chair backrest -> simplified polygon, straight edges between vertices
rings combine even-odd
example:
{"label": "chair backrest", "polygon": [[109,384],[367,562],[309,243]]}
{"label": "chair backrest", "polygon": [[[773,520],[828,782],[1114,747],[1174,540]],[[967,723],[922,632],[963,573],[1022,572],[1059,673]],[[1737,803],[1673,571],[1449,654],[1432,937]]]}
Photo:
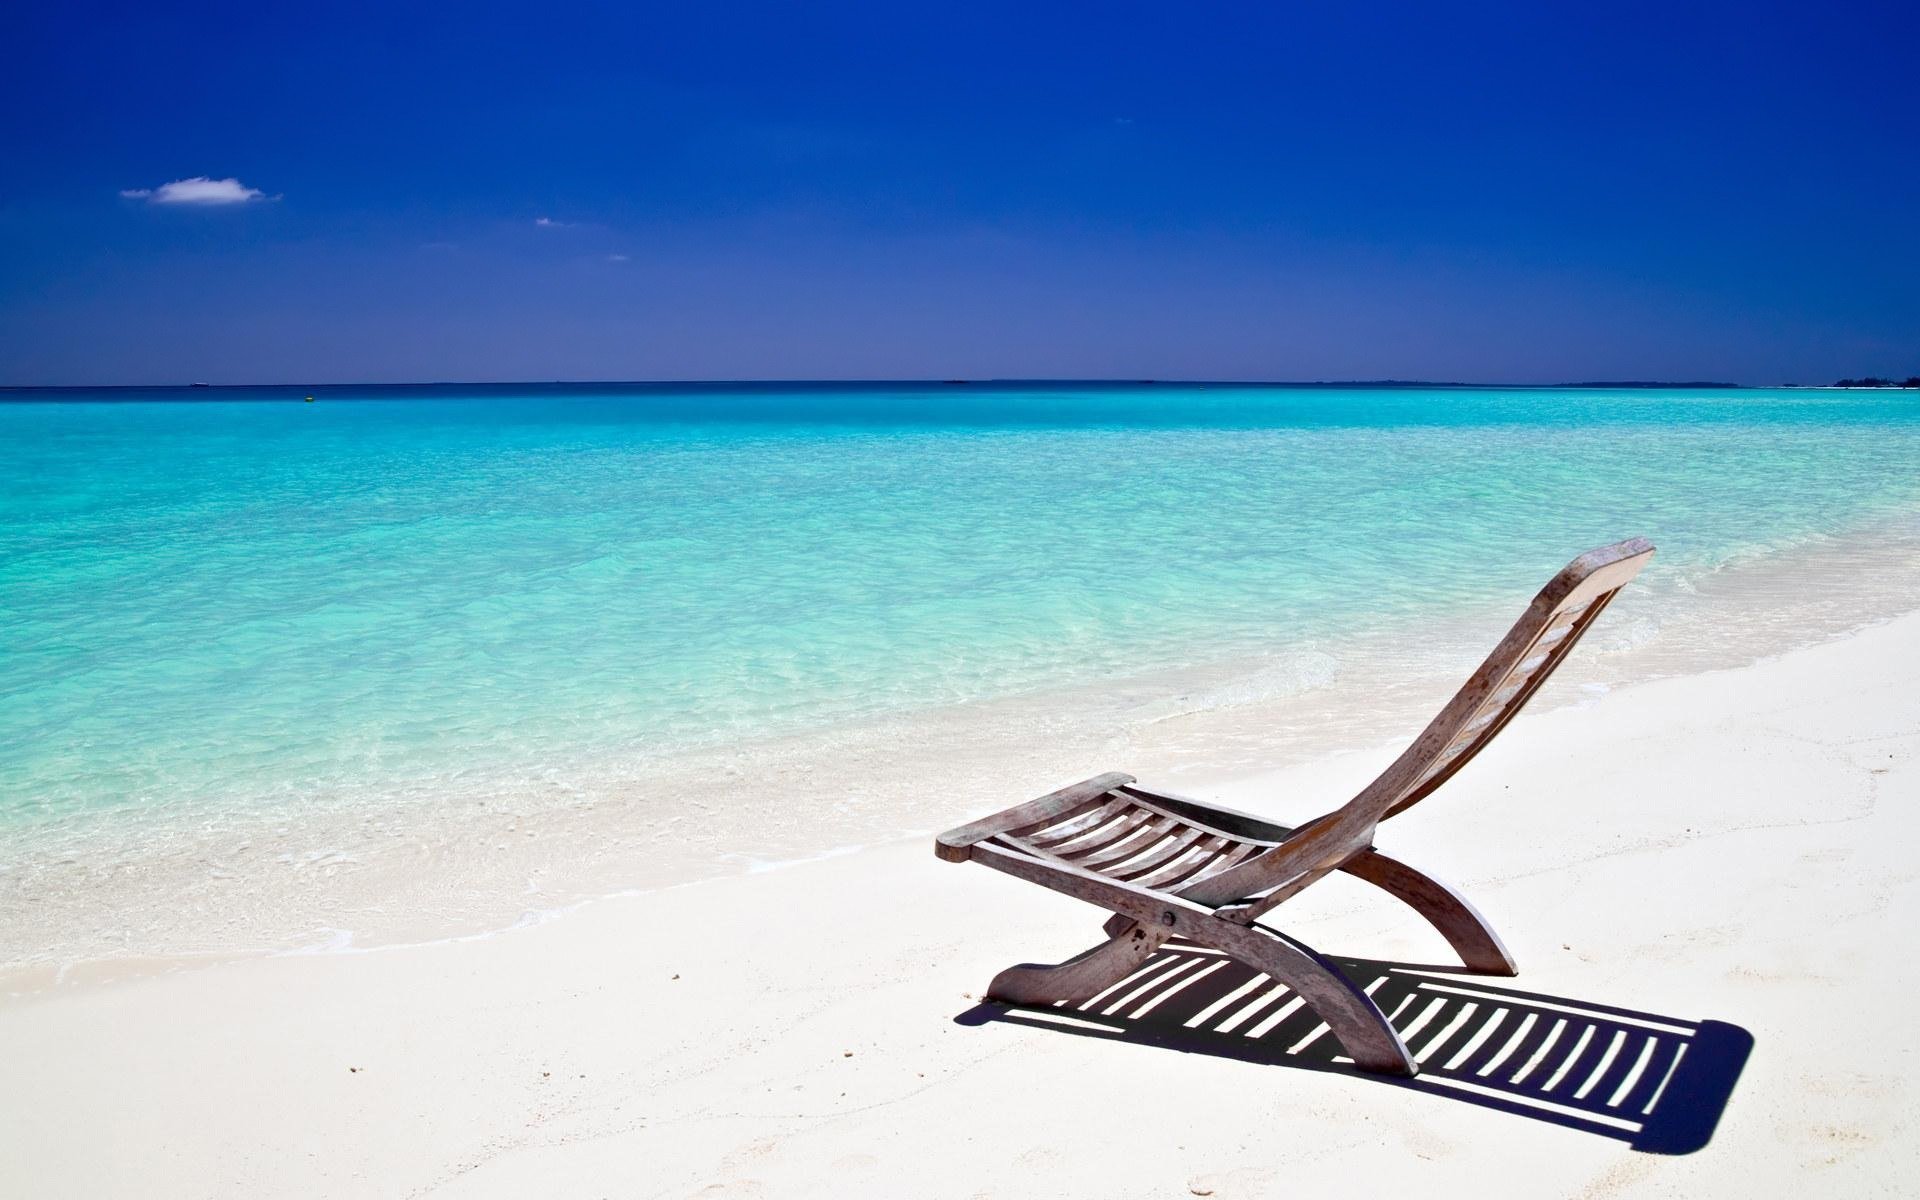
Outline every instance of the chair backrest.
{"label": "chair backrest", "polygon": [[1364,815],[1373,823],[1395,815],[1429,795],[1483,749],[1540,688],[1619,590],[1639,573],[1656,550],[1645,538],[1635,538],[1581,554],[1547,584],[1481,666],[1401,756],[1351,802],[1342,814]]}
{"label": "chair backrest", "polygon": [[1294,829],[1279,845],[1180,891],[1184,897],[1216,905],[1241,897],[1260,896],[1243,907],[1235,919],[1253,920],[1371,847],[1377,823],[1413,805],[1439,787],[1485,746],[1541,686],[1619,590],[1636,576],[1655,551],[1650,541],[1636,538],[1581,554],[1546,585],[1481,666],[1419,736],[1375,781],[1343,806]]}

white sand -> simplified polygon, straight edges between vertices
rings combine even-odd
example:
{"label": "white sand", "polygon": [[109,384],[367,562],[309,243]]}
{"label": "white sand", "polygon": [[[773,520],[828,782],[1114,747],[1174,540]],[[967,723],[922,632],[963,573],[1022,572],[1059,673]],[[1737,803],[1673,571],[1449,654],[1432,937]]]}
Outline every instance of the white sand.
{"label": "white sand", "polygon": [[[1920,980],[1912,949],[1920,908],[1920,614],[1754,666],[1622,688],[1590,705],[1525,716],[1441,794],[1382,830],[1381,847],[1462,887],[1502,932],[1523,968],[1516,989],[1750,1030],[1755,1047],[1710,1144],[1685,1157],[1639,1153],[1614,1138],[1348,1073],[1302,1070],[996,1022],[955,1023],[999,966],[1065,956],[1096,939],[1100,912],[978,867],[937,862],[927,838],[751,876],[596,903],[543,925],[479,939],[361,953],[255,959],[49,993],[0,1008],[0,1193],[25,1196],[675,1196],[698,1195],[1132,1196],[1337,1194],[1610,1195],[1911,1195],[1920,1165],[1920,1031],[1910,1013]],[[1337,879],[1282,910],[1282,926],[1324,951],[1414,962],[1444,959],[1440,941],[1382,895]],[[1209,791],[1222,801],[1296,820],[1340,802],[1392,753],[1379,749]]]}

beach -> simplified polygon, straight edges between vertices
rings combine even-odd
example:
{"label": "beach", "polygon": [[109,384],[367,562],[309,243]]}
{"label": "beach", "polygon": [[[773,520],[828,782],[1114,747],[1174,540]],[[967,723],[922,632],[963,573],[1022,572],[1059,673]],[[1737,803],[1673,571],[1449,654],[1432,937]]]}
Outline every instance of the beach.
{"label": "beach", "polygon": [[[1382,829],[1379,845],[1462,888],[1504,935],[1522,973],[1484,982],[1557,1002],[1744,1029],[1752,1043],[1704,1145],[1680,1155],[1635,1150],[1622,1130],[1497,1108],[1470,1094],[1270,1061],[1001,1020],[977,1006],[986,979],[1012,961],[1056,961],[1096,940],[1100,912],[981,869],[936,861],[929,836],[587,904],[520,929],[385,948],[183,963],[18,998],[0,1009],[0,1047],[17,1083],[0,1100],[0,1172],[19,1195],[649,1196],[934,1195],[1260,1196],[1351,1185],[1477,1195],[1504,1178],[1537,1195],[1901,1194],[1920,1157],[1912,1067],[1920,1047],[1903,1007],[1920,974],[1904,954],[1920,905],[1910,858],[1920,796],[1920,615],[1908,614],[1747,664],[1632,684],[1525,716],[1437,797]],[[1447,962],[1445,944],[1384,896],[1335,880],[1284,909],[1284,928],[1326,953],[1417,965]],[[1399,748],[1379,739],[1363,748],[1187,790],[1208,799],[1296,821],[1349,796]],[[976,801],[953,811],[954,823],[992,807]]]}
{"label": "beach", "polygon": [[[14,641],[0,671],[0,1052],[24,1083],[0,1099],[0,1176],[23,1195],[1268,1195],[1355,1179],[1463,1193],[1517,1170],[1542,1194],[1746,1194],[1784,1179],[1853,1195],[1892,1190],[1914,1161],[1903,945],[1916,900],[1902,851],[1915,832],[1920,501],[1911,472],[1920,415],[1905,398],[1780,392],[1039,387],[969,390],[801,387],[341,391],[316,401],[83,398],[0,404],[0,608]],[[1309,1008],[1225,958],[1176,942],[1109,993],[1072,1012],[983,1005],[986,982],[1010,963],[1060,961],[1097,940],[1101,911],[931,853],[936,832],[1101,772],[1295,824],[1345,802],[1405,746],[1570,554],[1636,532],[1661,550],[1502,737],[1434,797],[1381,829],[1380,849],[1460,888],[1508,942],[1518,978],[1464,976],[1418,915],[1351,878],[1328,879],[1273,918],[1369,989],[1422,1066],[1411,1084],[1356,1074]]]}

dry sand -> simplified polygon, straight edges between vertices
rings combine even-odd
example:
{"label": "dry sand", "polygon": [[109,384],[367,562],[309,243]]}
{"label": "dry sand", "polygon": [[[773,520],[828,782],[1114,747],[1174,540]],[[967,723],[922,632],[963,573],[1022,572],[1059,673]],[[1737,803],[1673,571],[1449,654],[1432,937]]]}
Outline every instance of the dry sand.
{"label": "dry sand", "polygon": [[[1703,1020],[1747,1030],[1753,1046],[1708,1144],[1688,1155],[1634,1150],[1630,1137],[1447,1089],[1437,1054],[1426,1083],[1403,1087],[1336,1068],[1309,1069],[1241,1031],[1154,1046],[1155,1014],[1107,1026],[1135,1032],[1130,1042],[998,1020],[957,1022],[999,966],[1064,957],[1096,939],[1100,912],[978,867],[941,864],[924,838],[767,872],[592,903],[545,924],[480,938],[355,953],[259,958],[57,990],[0,1007],[0,1191],[10,1196],[1250,1196],[1365,1192],[1462,1195],[1911,1195],[1920,1166],[1920,1033],[1908,1012],[1920,973],[1909,957],[1920,903],[1914,860],[1920,817],[1920,614],[1747,667],[1629,686],[1584,705],[1524,717],[1437,797],[1382,830],[1381,848],[1461,886],[1504,934],[1522,974],[1494,986],[1663,1017],[1682,1036]],[[1444,961],[1446,948],[1410,913],[1361,885],[1335,879],[1279,911],[1282,926],[1325,952],[1412,963]],[[1300,820],[1343,800],[1398,748],[1385,746],[1205,791],[1209,799]],[[1607,1085],[1572,1110],[1601,1112]]]}

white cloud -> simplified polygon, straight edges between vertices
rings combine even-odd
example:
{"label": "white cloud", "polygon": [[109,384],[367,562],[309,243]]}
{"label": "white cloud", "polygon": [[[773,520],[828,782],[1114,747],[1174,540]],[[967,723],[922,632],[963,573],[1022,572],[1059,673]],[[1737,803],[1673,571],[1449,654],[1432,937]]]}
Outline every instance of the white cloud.
{"label": "white cloud", "polygon": [[534,224],[539,227],[548,228],[561,228],[570,227],[574,223],[555,220],[546,216],[542,216],[535,219]]}
{"label": "white cloud", "polygon": [[607,255],[607,261],[611,263],[624,263],[629,261],[629,256],[624,254],[616,254]]}
{"label": "white cloud", "polygon": [[260,189],[248,187],[235,178],[213,179],[203,176],[167,182],[156,189],[126,189],[119,192],[123,198],[144,200],[156,204],[207,206],[241,204],[268,198]]}

